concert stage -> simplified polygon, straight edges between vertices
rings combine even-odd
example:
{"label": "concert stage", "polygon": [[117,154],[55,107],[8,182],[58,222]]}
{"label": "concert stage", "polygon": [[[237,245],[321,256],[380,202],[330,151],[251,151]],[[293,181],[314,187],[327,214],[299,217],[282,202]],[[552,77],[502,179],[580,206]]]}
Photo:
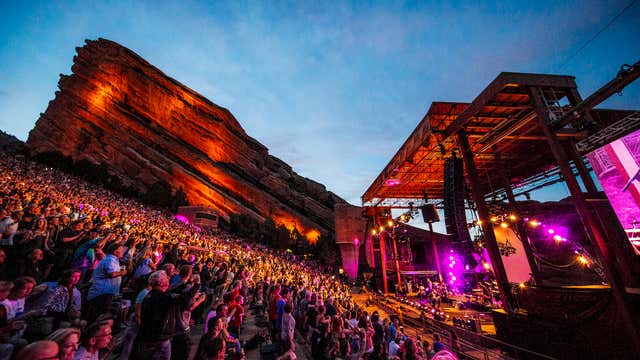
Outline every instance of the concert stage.
{"label": "concert stage", "polygon": [[[501,73],[470,103],[434,102],[413,132],[362,196],[363,208],[353,207],[336,212],[336,231],[345,269],[351,278],[365,275],[371,287],[386,293],[407,291],[409,280],[419,287],[434,283],[446,284],[447,292],[466,300],[466,296],[477,296],[478,284],[496,284],[495,288],[481,291],[489,298],[477,303],[500,307],[491,311],[497,339],[553,356],[572,358],[600,356],[622,358],[640,350],[640,187],[640,111],[593,109],[600,103],[640,76],[640,62],[621,70],[614,79],[583,101],[573,76],[514,73]],[[406,244],[421,243],[425,264],[419,264],[403,252]],[[413,236],[402,236],[420,213],[431,231],[416,232]],[[447,234],[435,234],[431,227],[443,214]],[[547,202],[535,201],[543,189],[558,198]],[[558,196],[558,185],[565,185],[570,196]],[[421,278],[411,277],[412,271],[432,271]],[[421,307],[412,300],[399,306]],[[450,316],[451,326],[455,308],[451,307],[445,314]]]}

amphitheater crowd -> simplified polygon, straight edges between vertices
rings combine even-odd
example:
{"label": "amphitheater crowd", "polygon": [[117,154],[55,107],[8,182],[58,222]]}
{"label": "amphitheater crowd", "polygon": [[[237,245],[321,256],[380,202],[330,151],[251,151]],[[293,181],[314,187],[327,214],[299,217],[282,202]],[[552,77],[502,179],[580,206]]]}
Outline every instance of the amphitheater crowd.
{"label": "amphitheater crowd", "polygon": [[[51,168],[3,154],[0,160],[0,359],[30,359],[91,360],[106,359],[244,359],[244,351],[262,344],[265,349],[272,348],[278,359],[295,359],[296,343],[309,348],[312,359],[400,359],[455,358],[438,339],[432,344],[407,336],[397,322],[383,319],[375,312],[370,314],[353,302],[348,285],[338,280],[315,262],[299,258],[287,252],[278,252],[220,231],[210,232],[174,220],[170,213],[149,207]],[[264,318],[266,330],[241,343],[245,317],[250,311],[257,321]],[[192,344],[194,324],[204,324],[204,331],[198,344]]]}

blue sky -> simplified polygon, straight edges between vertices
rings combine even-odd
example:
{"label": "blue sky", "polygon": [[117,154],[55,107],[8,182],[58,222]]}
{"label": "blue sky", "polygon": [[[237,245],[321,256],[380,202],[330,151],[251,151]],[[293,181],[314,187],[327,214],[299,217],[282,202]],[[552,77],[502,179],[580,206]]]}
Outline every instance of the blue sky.
{"label": "blue sky", "polygon": [[[362,194],[414,128],[433,101],[470,101],[501,71],[575,74],[584,98],[612,78],[622,64],[640,60],[640,1],[562,68],[561,64],[630,2],[610,1],[400,2],[279,2],[145,2],[141,1],[1,2],[0,15],[0,128],[24,140],[56,91],[59,73],[69,74],[76,46],[82,46],[85,39],[108,38],[130,48],[169,75],[230,110],[249,134],[266,145],[272,154],[286,161],[300,174],[320,182],[350,202],[359,205]],[[640,109],[640,80],[628,87],[622,97],[615,96],[602,107]]]}

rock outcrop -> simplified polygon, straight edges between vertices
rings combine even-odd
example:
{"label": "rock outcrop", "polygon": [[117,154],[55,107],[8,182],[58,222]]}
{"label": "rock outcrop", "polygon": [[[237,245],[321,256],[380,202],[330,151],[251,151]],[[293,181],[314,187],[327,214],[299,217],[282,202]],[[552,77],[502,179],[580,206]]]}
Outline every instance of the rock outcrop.
{"label": "rock outcrop", "polygon": [[14,136],[4,132],[0,130],[0,151],[11,154],[19,154],[26,153],[26,148],[25,144]]}
{"label": "rock outcrop", "polygon": [[295,227],[313,241],[321,233],[334,232],[333,205],[344,201],[320,184],[295,173],[290,166],[279,159],[269,155],[267,148],[248,135],[230,112],[166,75],[129,49],[109,40],[99,39],[94,41],[87,40],[84,47],[77,48],[71,75],[60,75],[59,90],[30,133],[27,143],[32,155],[54,152],[70,157],[75,161],[88,160],[96,164],[106,164],[110,172],[125,184],[136,187],[143,192],[156,182],[167,182],[174,190],[182,187],[190,204],[211,206],[225,218],[234,213],[246,213],[259,220],[269,218],[290,228]]}

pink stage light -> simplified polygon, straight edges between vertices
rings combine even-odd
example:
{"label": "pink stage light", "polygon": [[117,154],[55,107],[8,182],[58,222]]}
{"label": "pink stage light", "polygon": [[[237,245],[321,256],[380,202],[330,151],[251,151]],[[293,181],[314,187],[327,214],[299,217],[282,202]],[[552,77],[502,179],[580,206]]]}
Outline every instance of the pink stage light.
{"label": "pink stage light", "polygon": [[389,179],[384,183],[388,186],[394,186],[402,184],[400,183],[402,182],[398,179]]}
{"label": "pink stage light", "polygon": [[188,224],[189,222],[189,221],[185,216],[181,215],[175,215],[175,220],[179,221],[183,223]]}

